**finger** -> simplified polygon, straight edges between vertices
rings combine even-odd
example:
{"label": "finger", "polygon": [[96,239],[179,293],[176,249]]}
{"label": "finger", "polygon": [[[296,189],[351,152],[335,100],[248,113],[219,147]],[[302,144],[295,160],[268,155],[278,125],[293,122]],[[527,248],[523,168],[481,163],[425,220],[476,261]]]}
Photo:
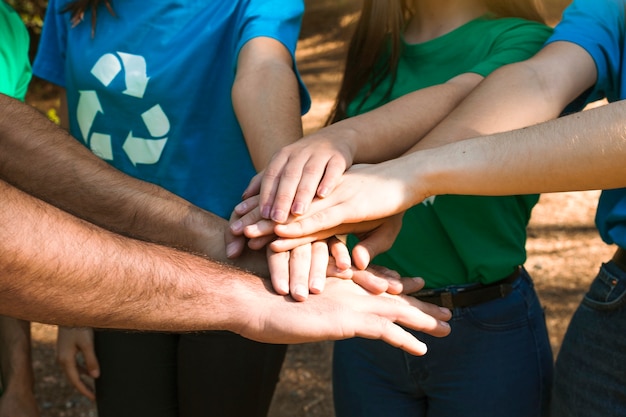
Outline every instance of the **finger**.
{"label": "finger", "polygon": [[260,250],[266,247],[271,242],[276,238],[273,234],[269,236],[265,236],[257,238],[251,239],[248,242],[248,247],[253,250]]}
{"label": "finger", "polygon": [[372,293],[378,295],[386,292],[389,286],[386,279],[375,275],[368,271],[355,270],[352,279],[355,283]]}
{"label": "finger", "polygon": [[344,216],[344,205],[340,205],[318,210],[301,218],[297,218],[293,221],[285,224],[277,224],[274,229],[275,233],[281,237],[290,238],[295,238],[313,234],[322,231],[330,229],[342,224]]}
{"label": "finger", "polygon": [[81,394],[93,401],[96,399],[94,391],[91,386],[86,383],[81,377],[81,375],[77,372],[76,374],[68,375],[68,379]]}
{"label": "finger", "polygon": [[272,249],[277,252],[281,252],[288,251],[300,246],[319,240],[325,239],[327,236],[323,233],[321,234],[316,234],[299,238],[291,239],[283,239],[279,238],[274,240],[269,244]]}
{"label": "finger", "polygon": [[431,304],[422,302],[412,297],[404,295],[392,295],[385,293],[378,296],[391,300],[397,304],[413,307],[414,308],[404,309],[400,308],[395,311],[395,315],[392,315],[392,311],[390,310],[387,317],[393,321],[406,327],[429,334],[436,337],[442,337],[448,335],[450,331],[450,325],[445,322],[451,318],[451,314],[450,310]]}
{"label": "finger", "polygon": [[324,290],[326,278],[326,272],[329,262],[329,251],[328,244],[324,241],[316,241],[311,244],[312,249],[311,254],[311,268],[309,278],[309,288],[311,293],[319,294]]}
{"label": "finger", "polygon": [[352,261],[357,269],[364,270],[369,266],[371,260],[371,256],[366,246],[360,245],[358,242],[352,250]]}
{"label": "finger", "polygon": [[81,394],[92,400],[95,400],[95,395],[83,381],[81,378],[81,370],[77,362],[78,358],[78,354],[77,350],[73,350],[73,354],[67,351],[58,355],[57,359],[68,380]]}
{"label": "finger", "polygon": [[396,271],[381,265],[370,265],[368,268],[369,270],[378,275],[389,279],[396,279],[398,280],[403,277]]}
{"label": "finger", "polygon": [[309,295],[309,277],[311,265],[312,253],[312,246],[310,243],[295,248],[290,251],[289,264],[289,281],[290,293],[293,299],[297,301],[303,301],[307,299]]}
{"label": "finger", "polygon": [[[405,285],[402,278],[399,273],[395,271],[385,267],[377,265],[370,265],[366,270],[373,274],[385,280],[387,287],[385,291],[390,294],[399,294],[403,293]],[[410,285],[407,283],[408,288],[420,288],[419,285]],[[409,281],[412,279],[408,278],[405,280]]]}
{"label": "finger", "polygon": [[259,194],[261,186],[262,181],[264,176],[264,172],[262,171],[255,175],[251,180],[244,192],[241,199],[245,200],[253,196]]}
{"label": "finger", "polygon": [[324,174],[327,162],[326,158],[313,158],[307,162],[303,168],[300,181],[294,195],[291,211],[294,215],[301,215],[305,213],[316,194],[317,189]]}
{"label": "finger", "polygon": [[325,198],[333,191],[347,167],[344,159],[338,158],[332,158],[328,163],[323,177],[321,180],[317,189],[317,196],[321,198]]}
{"label": "finger", "polygon": [[284,167],[288,160],[288,155],[279,152],[273,156],[270,162],[264,171],[261,183],[259,189],[259,194],[260,198],[259,202],[260,210],[262,217],[266,219],[270,219],[272,209],[280,181],[281,181]]}
{"label": "finger", "polygon": [[232,259],[239,257],[243,252],[245,248],[246,244],[246,238],[242,236],[236,236],[226,230],[225,235],[226,254],[227,258]]}
{"label": "finger", "polygon": [[259,209],[257,207],[251,211],[245,214],[238,217],[236,213],[232,216],[229,224],[229,228],[231,232],[235,235],[243,235],[247,228],[254,230],[253,226],[258,225],[256,224],[267,222],[271,224],[273,223],[261,218]]}
{"label": "finger", "polygon": [[[276,224],[270,220],[260,220],[253,223],[249,223],[243,227],[243,233],[246,237],[251,238],[256,238],[269,235],[274,233],[274,228]],[[245,217],[241,219],[243,221]]]}
{"label": "finger", "polygon": [[[230,228],[224,231],[224,241],[226,250],[226,254],[227,258],[232,259],[236,258],[242,254],[245,248],[246,241],[245,237],[239,235],[235,235]],[[231,223],[239,219],[239,217],[234,211],[231,215]]]}
{"label": "finger", "polygon": [[99,362],[96,356],[93,343],[88,346],[81,347],[87,373],[93,378],[98,378],[100,375],[100,371]]}
{"label": "finger", "polygon": [[291,158],[285,166],[277,188],[271,212],[270,219],[278,223],[284,223],[289,217],[297,190],[300,184],[304,167],[308,161],[308,158],[301,158],[296,156]]}
{"label": "finger", "polygon": [[328,239],[328,243],[331,255],[333,256],[336,265],[339,270],[345,270],[350,268],[352,264],[350,253],[347,246],[344,242],[337,238],[333,236]]}
{"label": "finger", "polygon": [[283,252],[277,253],[268,248],[267,253],[268,266],[273,287],[276,292],[281,295],[285,295],[289,294],[289,252]]}
{"label": "finger", "polygon": [[333,277],[340,278],[346,280],[352,280],[354,272],[354,268],[342,269],[338,268],[335,263],[335,259],[330,255],[326,273],[327,277]]}
{"label": "finger", "polygon": [[[233,212],[239,216],[243,216],[258,208],[259,204],[260,197],[257,195],[255,195],[245,199],[236,205]],[[258,215],[261,219],[260,213],[260,209]]]}
{"label": "finger", "polygon": [[369,264],[370,260],[379,254],[388,251],[392,246],[402,227],[402,216],[393,216],[387,219],[383,219],[382,223],[377,227],[368,232],[353,249],[353,256],[355,264],[358,268],[364,268]]}
{"label": "finger", "polygon": [[[403,350],[415,356],[421,356],[427,353],[427,346],[410,333],[388,319],[375,314],[371,314],[366,317],[367,323],[356,330],[356,336],[371,339],[379,339],[395,347]],[[359,317],[360,321],[364,319]]]}

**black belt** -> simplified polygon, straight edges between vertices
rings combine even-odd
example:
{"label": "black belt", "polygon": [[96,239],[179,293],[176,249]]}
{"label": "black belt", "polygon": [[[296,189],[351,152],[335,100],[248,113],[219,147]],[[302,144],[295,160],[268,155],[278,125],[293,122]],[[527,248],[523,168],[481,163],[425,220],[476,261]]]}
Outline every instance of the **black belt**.
{"label": "black belt", "polygon": [[458,288],[454,293],[445,289],[431,289],[423,290],[410,294],[412,296],[422,301],[430,303],[450,309],[461,307],[468,307],[497,299],[504,298],[512,292],[513,288],[512,284],[517,280],[521,273],[523,267],[517,267],[513,273],[499,281],[489,284],[480,284],[465,288]]}
{"label": "black belt", "polygon": [[620,247],[619,246],[617,250],[615,253],[612,258],[612,262],[625,272],[626,272],[626,250],[625,250]]}

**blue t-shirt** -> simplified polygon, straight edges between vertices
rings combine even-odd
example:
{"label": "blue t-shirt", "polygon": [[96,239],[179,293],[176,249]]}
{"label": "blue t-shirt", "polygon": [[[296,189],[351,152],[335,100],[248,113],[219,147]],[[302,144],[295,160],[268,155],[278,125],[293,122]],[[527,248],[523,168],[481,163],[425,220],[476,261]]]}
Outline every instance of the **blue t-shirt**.
{"label": "blue t-shirt", "polygon": [[[115,17],[102,5],[98,10],[95,33],[92,37],[91,12],[87,11],[82,22],[72,28],[69,13],[61,12],[71,0],[50,0],[34,70],[35,75],[66,88],[71,132],[97,155],[127,174],[159,185],[203,208],[223,217],[229,215],[255,171],[233,109],[231,94],[239,51],[246,42],[255,37],[271,37],[283,43],[294,56],[304,5],[299,0],[126,0],[114,3]],[[303,110],[308,108],[310,98],[302,86]]]}
{"label": "blue t-shirt", "polygon": [[[553,35],[548,42],[565,41],[577,44],[588,52],[594,60],[598,71],[598,80],[590,96],[589,101],[605,97],[610,101],[618,101],[626,98],[626,44],[625,39],[626,25],[625,20],[626,0],[576,0],[565,10],[562,21],[556,27]],[[596,215],[596,224],[602,238],[608,244],[616,244],[626,249],[626,188],[613,190],[604,190],[601,195]]]}

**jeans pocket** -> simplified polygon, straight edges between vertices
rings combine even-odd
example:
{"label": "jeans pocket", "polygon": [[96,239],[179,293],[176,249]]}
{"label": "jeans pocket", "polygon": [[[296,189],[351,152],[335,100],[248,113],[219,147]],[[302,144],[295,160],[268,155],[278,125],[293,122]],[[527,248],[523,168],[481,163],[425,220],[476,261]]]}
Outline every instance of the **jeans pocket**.
{"label": "jeans pocket", "polygon": [[606,264],[601,267],[599,274],[592,283],[588,291],[585,295],[582,302],[587,307],[598,310],[613,310],[623,307],[626,303],[626,273],[620,275],[609,270]]}

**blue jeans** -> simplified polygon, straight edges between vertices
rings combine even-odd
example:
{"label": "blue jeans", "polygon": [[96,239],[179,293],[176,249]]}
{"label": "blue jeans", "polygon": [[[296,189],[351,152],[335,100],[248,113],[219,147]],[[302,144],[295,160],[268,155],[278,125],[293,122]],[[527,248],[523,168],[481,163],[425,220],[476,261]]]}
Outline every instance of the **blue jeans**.
{"label": "blue jeans", "polygon": [[531,280],[525,271],[515,283],[513,292],[504,298],[465,308],[454,309],[451,321],[452,334],[444,338],[436,338],[420,333],[415,335],[428,345],[428,353],[422,357],[413,356],[379,341],[356,338],[335,343],[333,385],[336,417],[460,417],[533,417],[547,414],[553,367],[553,359],[543,312]]}
{"label": "blue jeans", "polygon": [[626,274],[612,262],[603,265],[571,320],[556,362],[552,413],[552,417],[587,417],[626,416]]}

